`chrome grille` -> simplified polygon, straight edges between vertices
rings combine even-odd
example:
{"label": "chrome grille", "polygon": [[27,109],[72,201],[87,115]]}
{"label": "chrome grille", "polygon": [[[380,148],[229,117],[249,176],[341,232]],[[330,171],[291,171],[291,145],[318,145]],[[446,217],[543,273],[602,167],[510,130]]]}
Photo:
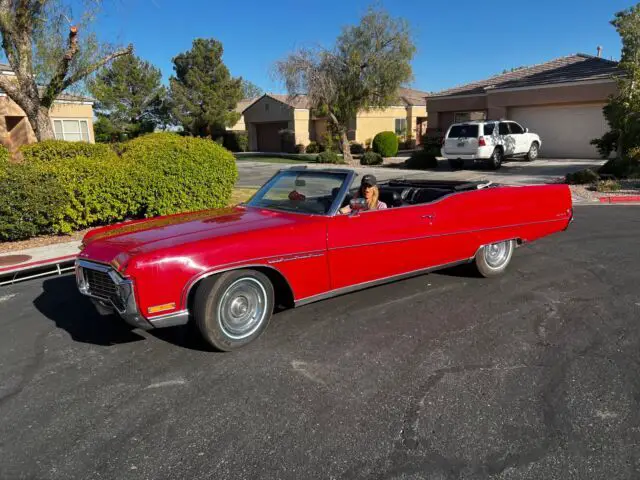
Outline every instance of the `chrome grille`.
{"label": "chrome grille", "polygon": [[85,268],[84,271],[85,278],[88,284],[89,292],[92,296],[98,297],[113,302],[116,306],[121,306],[122,303],[119,297],[117,286],[107,272],[99,271]]}

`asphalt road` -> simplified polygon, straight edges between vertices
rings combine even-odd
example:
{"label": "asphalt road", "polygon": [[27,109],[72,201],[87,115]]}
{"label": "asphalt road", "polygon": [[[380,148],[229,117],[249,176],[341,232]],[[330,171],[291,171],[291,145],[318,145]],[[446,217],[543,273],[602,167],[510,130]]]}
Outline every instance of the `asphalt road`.
{"label": "asphalt road", "polygon": [[575,222],[568,231],[519,249],[507,275],[488,281],[461,269],[423,276],[279,313],[261,339],[242,351],[224,354],[210,352],[183,328],[148,333],[132,331],[115,321],[98,318],[88,301],[78,295],[70,275],[20,284],[0,290],[0,479],[158,479],[195,478],[472,479],[636,479],[640,477],[640,387],[639,270],[640,209],[636,207],[578,206]]}

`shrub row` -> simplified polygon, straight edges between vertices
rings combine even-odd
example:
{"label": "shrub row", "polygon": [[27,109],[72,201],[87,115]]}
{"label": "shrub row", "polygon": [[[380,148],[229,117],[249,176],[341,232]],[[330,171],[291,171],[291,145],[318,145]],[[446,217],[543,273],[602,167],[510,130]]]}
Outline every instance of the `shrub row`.
{"label": "shrub row", "polygon": [[25,146],[22,150],[24,160],[21,164],[6,163],[0,167],[5,177],[0,184],[0,241],[25,239],[36,235],[65,233],[84,228],[134,218],[138,218],[226,206],[237,178],[235,160],[231,153],[211,140],[180,136],[169,133],[159,133],[139,137],[111,148],[107,145],[51,141]]}

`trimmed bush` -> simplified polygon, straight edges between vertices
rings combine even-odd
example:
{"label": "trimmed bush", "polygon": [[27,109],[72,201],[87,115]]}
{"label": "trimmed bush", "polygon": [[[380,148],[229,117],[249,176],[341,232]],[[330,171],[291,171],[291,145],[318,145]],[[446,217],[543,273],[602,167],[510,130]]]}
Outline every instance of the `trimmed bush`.
{"label": "trimmed bush", "polygon": [[233,152],[244,152],[248,151],[248,145],[249,145],[247,132],[241,131],[243,132],[228,131],[230,132],[226,132],[223,138],[223,146],[227,149]]}
{"label": "trimmed bush", "polygon": [[0,241],[11,241],[28,239],[37,235],[57,233],[56,224],[64,214],[67,201],[60,181],[54,177],[43,173],[30,164],[7,164],[0,185]]}
{"label": "trimmed bush", "polygon": [[567,174],[565,177],[565,182],[569,184],[575,185],[590,184],[595,182],[599,180],[599,175],[594,171],[590,169],[586,169],[575,172]]}
{"label": "trimmed bush", "polygon": [[437,155],[437,151],[432,147],[427,147],[427,148],[413,152],[410,158],[406,162],[407,168],[412,169],[429,169],[438,167]]}
{"label": "trimmed bush", "polygon": [[295,153],[300,154],[304,154],[305,152],[305,145],[303,144],[297,144],[295,147]]}
{"label": "trimmed bush", "polygon": [[309,154],[319,153],[320,151],[320,147],[318,143],[314,141],[311,141],[306,147],[305,152]]}
{"label": "trimmed bush", "polygon": [[396,155],[398,151],[398,138],[394,132],[387,131],[385,132],[380,132],[374,137],[372,145],[373,151],[385,157],[392,157]]}
{"label": "trimmed bush", "polygon": [[357,142],[354,142],[350,144],[350,153],[353,155],[360,155],[365,153],[365,149],[363,145],[362,144]]}
{"label": "trimmed bush", "polygon": [[360,165],[381,165],[383,162],[383,157],[379,154],[372,151],[369,151],[364,153],[360,159]]}
{"label": "trimmed bush", "polygon": [[316,158],[316,162],[319,163],[339,164],[344,163],[338,156],[335,152],[327,150],[328,151],[321,152]]}
{"label": "trimmed bush", "polygon": [[94,144],[83,142],[73,142],[58,140],[46,140],[46,141],[22,146],[20,150],[25,161],[58,161],[62,159],[76,158],[80,156],[88,158],[111,160],[117,156],[108,144]]}
{"label": "trimmed bush", "polygon": [[219,208],[227,205],[237,178],[237,170],[234,157],[228,150],[207,139],[191,137],[183,137],[170,133],[155,133],[136,138],[122,145],[122,160],[134,166],[136,171],[136,191],[141,208],[140,214],[148,217],[211,208]]}

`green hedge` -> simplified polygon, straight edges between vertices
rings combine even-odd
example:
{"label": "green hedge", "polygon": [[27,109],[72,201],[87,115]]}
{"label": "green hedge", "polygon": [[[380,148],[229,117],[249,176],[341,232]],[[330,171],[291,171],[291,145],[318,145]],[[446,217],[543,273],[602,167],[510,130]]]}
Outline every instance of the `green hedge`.
{"label": "green hedge", "polygon": [[17,240],[43,234],[68,233],[75,230],[124,220],[225,206],[229,201],[237,176],[235,160],[231,153],[211,140],[185,137],[169,133],[159,133],[139,137],[131,141],[115,145],[113,150],[108,146],[58,142],[44,142],[23,147],[24,162],[17,164],[6,163],[3,169],[5,177],[0,184],[0,241]]}
{"label": "green hedge", "polygon": [[0,145],[0,166],[2,166],[8,162],[9,158],[9,152],[4,146]]}
{"label": "green hedge", "polygon": [[139,137],[122,145],[121,159],[136,167],[136,192],[141,204],[141,214],[145,216],[165,215],[184,211],[223,207],[227,205],[237,178],[237,170],[234,155],[213,141],[192,137],[182,137],[169,133],[157,133]]}
{"label": "green hedge", "polygon": [[24,240],[37,235],[57,233],[56,224],[64,215],[66,201],[63,186],[60,180],[43,172],[29,164],[10,164],[4,169],[2,181],[0,181],[0,241]]}
{"label": "green hedge", "polygon": [[58,140],[48,140],[42,142],[26,145],[21,148],[22,153],[25,161],[55,161],[65,159],[75,158],[80,156],[90,158],[110,160],[115,157],[114,151],[108,144],[93,144],[82,142],[73,142]]}
{"label": "green hedge", "polygon": [[374,137],[372,147],[374,152],[378,153],[384,157],[392,157],[396,155],[398,151],[398,140],[397,136],[394,132],[387,131],[379,133]]}

